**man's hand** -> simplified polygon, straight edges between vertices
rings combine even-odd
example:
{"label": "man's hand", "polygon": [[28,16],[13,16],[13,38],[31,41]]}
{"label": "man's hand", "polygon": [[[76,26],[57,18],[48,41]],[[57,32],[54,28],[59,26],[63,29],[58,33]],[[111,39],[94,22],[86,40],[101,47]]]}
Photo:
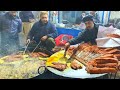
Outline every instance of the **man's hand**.
{"label": "man's hand", "polygon": [[45,41],[48,37],[49,36],[43,36],[41,39],[41,41]]}
{"label": "man's hand", "polygon": [[68,41],[65,45],[65,48],[69,48],[70,47],[70,43]]}
{"label": "man's hand", "polygon": [[27,39],[26,43],[28,43],[26,44],[30,43],[30,39]]}
{"label": "man's hand", "polygon": [[37,43],[33,40],[27,39],[27,40],[26,44],[31,43]]}

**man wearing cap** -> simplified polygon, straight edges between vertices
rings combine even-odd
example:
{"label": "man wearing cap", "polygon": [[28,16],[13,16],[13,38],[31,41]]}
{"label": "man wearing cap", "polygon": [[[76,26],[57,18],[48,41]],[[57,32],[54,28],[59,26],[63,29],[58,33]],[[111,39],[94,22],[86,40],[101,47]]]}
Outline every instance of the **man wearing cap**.
{"label": "man wearing cap", "polygon": [[74,38],[66,43],[65,45],[66,49],[68,47],[70,47],[70,45],[74,45],[80,43],[84,41],[85,43],[90,42],[92,44],[96,44],[95,38],[96,39],[97,38],[98,28],[98,26],[94,23],[93,18],[91,15],[89,15],[83,18],[83,22],[85,23],[86,27],[86,29],[85,30],[81,30],[83,31],[78,35],[80,36],[78,36],[75,38]]}
{"label": "man wearing cap", "polygon": [[35,22],[35,18],[32,12],[33,11],[21,11],[19,14],[20,17],[22,21],[22,27],[23,25],[22,30],[22,32],[20,33],[23,37],[22,36],[23,40],[22,38],[23,41],[22,42],[24,46],[25,42],[26,38],[27,40],[27,36],[32,27]]}
{"label": "man wearing cap", "polygon": [[[78,37],[74,38],[66,43],[65,46],[65,48],[70,47],[70,45],[74,45],[80,43],[84,41],[85,43],[89,42],[94,45],[95,43],[96,45],[96,41],[95,41],[97,37],[98,29],[98,25],[95,24],[93,20],[93,16],[89,15],[83,18],[83,22],[85,23],[86,27],[86,29],[85,30],[81,30],[83,31]],[[102,79],[106,78],[104,79],[108,78],[108,74],[107,74],[102,77],[98,77],[98,79],[102,78]]]}

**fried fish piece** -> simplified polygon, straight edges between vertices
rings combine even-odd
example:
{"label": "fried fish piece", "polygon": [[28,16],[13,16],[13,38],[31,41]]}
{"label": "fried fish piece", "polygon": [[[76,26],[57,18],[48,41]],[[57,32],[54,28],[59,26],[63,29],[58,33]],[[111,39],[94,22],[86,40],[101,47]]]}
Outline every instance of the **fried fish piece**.
{"label": "fried fish piece", "polygon": [[53,62],[52,64],[54,65],[50,66],[48,66],[54,68],[60,71],[64,71],[67,67],[67,64],[65,64],[57,62]]}
{"label": "fried fish piece", "polygon": [[118,38],[120,38],[120,35],[116,34],[108,34],[105,36],[109,37]]}
{"label": "fried fish piece", "polygon": [[97,74],[110,73],[116,73],[117,71],[117,69],[115,68],[110,68],[106,67],[102,68],[92,67],[94,68],[88,68],[87,66],[86,70],[88,73],[93,74]]}
{"label": "fried fish piece", "polygon": [[87,64],[86,70],[88,73],[93,74],[97,74],[110,73],[116,73],[118,70],[118,68],[114,67],[116,68],[111,67],[107,67],[99,68],[101,67],[97,68],[99,67],[94,67],[94,66],[89,64],[88,66]]}
{"label": "fried fish piece", "polygon": [[116,49],[112,49],[114,50],[111,50],[105,53],[114,54],[120,54],[120,50]]}
{"label": "fried fish piece", "polygon": [[70,65],[72,69],[77,70],[78,69],[82,69],[82,67],[79,61],[75,60],[73,60]]}
{"label": "fried fish piece", "polygon": [[95,62],[98,64],[111,63],[118,63],[118,59],[114,58],[97,58],[96,57]]}
{"label": "fried fish piece", "polygon": [[105,64],[93,64],[93,66],[99,68],[108,67],[113,68],[117,68],[118,64],[116,63],[107,63]]}
{"label": "fried fish piece", "polygon": [[120,54],[114,54],[114,58],[115,56],[119,61],[120,59]]}

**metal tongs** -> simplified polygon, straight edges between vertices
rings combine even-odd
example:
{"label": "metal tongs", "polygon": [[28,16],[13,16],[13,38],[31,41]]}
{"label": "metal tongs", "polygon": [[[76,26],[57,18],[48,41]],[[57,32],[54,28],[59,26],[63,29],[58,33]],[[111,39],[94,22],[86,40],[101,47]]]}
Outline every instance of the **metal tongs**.
{"label": "metal tongs", "polygon": [[[25,49],[24,48],[23,55],[24,55],[30,43],[31,42],[28,42]],[[34,38],[33,36],[32,41]]]}
{"label": "metal tongs", "polygon": [[32,52],[32,53],[37,49],[41,42],[41,39],[39,42]]}
{"label": "metal tongs", "polygon": [[23,51],[23,55],[24,55],[30,43],[31,42],[27,43],[25,50]]}
{"label": "metal tongs", "polygon": [[69,47],[67,47],[66,49],[65,47],[64,57],[66,57],[66,53]]}

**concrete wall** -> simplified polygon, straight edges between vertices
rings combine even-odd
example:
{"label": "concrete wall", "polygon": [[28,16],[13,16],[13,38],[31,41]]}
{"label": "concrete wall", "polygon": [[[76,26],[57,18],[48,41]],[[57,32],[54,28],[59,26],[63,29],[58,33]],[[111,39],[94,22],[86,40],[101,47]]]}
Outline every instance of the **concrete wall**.
{"label": "concrete wall", "polygon": [[120,11],[111,11],[111,14],[110,19],[120,18]]}

